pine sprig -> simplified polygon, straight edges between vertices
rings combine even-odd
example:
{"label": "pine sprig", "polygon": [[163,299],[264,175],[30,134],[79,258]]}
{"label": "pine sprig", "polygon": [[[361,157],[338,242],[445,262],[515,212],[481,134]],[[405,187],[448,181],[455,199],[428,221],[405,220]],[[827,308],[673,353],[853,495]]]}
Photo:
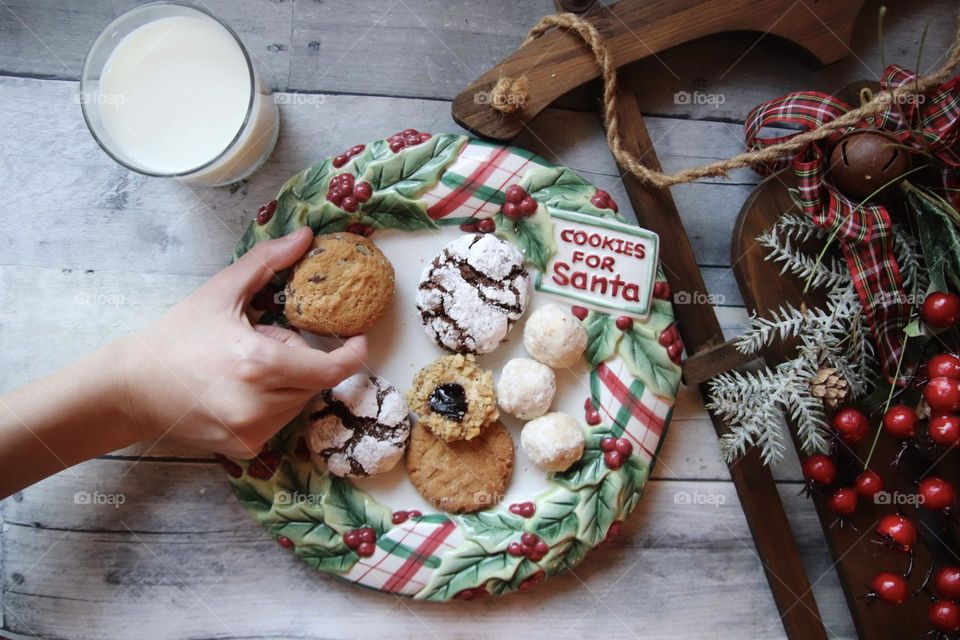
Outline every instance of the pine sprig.
{"label": "pine sprig", "polygon": [[819,260],[814,256],[810,256],[800,251],[789,235],[780,235],[775,227],[757,237],[757,242],[769,250],[765,259],[782,265],[781,275],[789,273],[805,281],[809,281],[812,287],[839,287],[850,279],[849,272],[842,260],[834,256],[824,260]]}

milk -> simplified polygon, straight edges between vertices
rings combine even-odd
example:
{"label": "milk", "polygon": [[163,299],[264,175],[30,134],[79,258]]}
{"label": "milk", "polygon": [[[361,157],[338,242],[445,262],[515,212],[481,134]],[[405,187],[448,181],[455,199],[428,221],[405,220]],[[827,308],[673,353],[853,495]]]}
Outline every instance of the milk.
{"label": "milk", "polygon": [[188,182],[207,185],[225,184],[248,176],[267,158],[276,140],[279,126],[278,108],[250,66],[241,46],[230,32],[209,16],[181,15],[156,19],[131,30],[116,44],[103,67],[98,89],[103,142],[122,162],[148,174],[179,175]]}

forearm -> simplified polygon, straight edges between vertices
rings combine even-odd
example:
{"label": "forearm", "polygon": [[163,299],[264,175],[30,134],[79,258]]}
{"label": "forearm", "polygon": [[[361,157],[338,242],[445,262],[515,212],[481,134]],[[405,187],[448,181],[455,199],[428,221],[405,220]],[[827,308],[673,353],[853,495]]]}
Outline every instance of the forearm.
{"label": "forearm", "polygon": [[125,341],[117,341],[47,377],[0,396],[0,497],[5,497],[37,481],[83,461],[132,444],[141,439],[125,390],[124,381],[126,362]]}

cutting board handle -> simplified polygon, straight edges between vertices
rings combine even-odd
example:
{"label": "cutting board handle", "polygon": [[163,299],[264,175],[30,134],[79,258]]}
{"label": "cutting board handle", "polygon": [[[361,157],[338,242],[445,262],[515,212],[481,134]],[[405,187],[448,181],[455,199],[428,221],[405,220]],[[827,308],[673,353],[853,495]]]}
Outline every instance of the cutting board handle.
{"label": "cutting board handle", "polygon": [[[864,0],[833,0],[809,3],[785,0],[624,0],[613,5],[590,12],[586,17],[600,32],[618,67],[691,40],[726,31],[749,31],[772,34],[797,44],[825,65],[849,54],[849,43],[855,20]],[[543,35],[503,60],[470,85],[453,100],[452,111],[454,121],[473,133],[498,140],[509,140],[516,136],[529,121],[561,95],[599,75],[593,56],[576,36],[561,30],[554,30]],[[489,105],[491,88],[500,77],[516,77],[527,76],[529,94],[521,110],[506,116]]]}

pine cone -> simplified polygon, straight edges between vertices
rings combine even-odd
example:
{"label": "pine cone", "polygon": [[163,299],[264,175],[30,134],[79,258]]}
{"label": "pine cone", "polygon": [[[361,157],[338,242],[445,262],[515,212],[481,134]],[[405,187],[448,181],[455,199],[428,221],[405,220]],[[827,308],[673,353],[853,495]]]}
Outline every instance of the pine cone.
{"label": "pine cone", "polygon": [[814,376],[810,379],[810,392],[813,397],[820,398],[824,405],[830,408],[835,408],[846,399],[847,393],[847,381],[839,374],[835,368],[825,367],[818,370]]}

